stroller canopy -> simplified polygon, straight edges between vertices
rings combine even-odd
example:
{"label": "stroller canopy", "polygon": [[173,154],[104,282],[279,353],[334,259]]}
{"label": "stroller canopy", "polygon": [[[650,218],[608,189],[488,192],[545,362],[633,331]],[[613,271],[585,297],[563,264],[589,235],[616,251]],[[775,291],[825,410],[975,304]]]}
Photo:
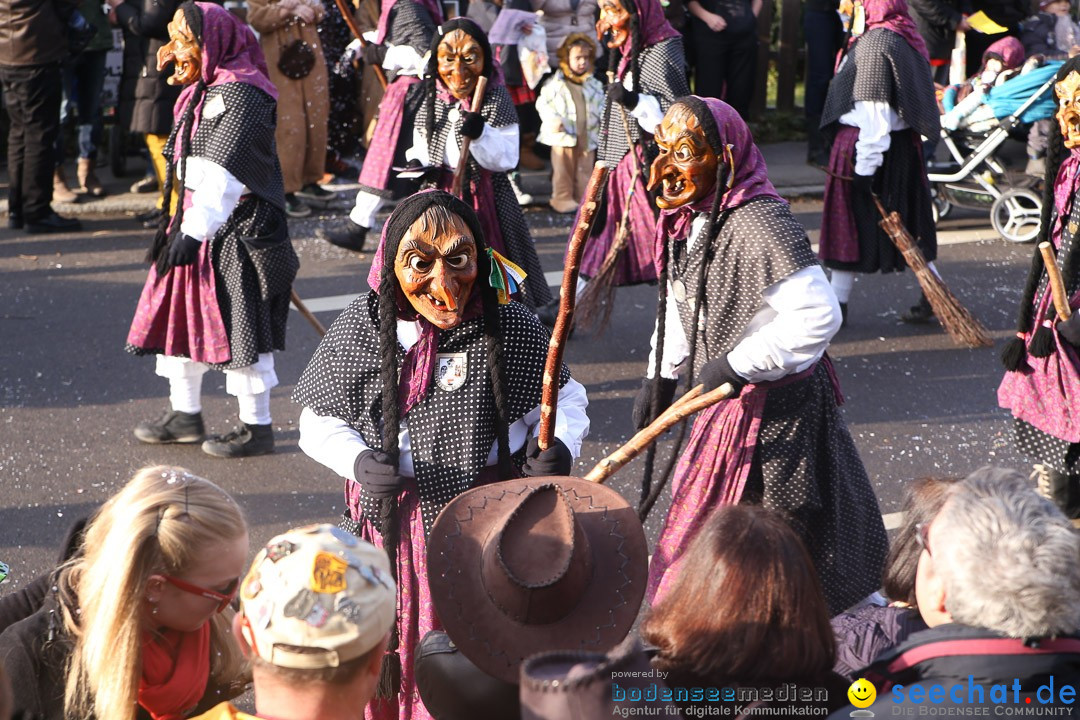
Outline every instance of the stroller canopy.
{"label": "stroller canopy", "polygon": [[1043,89],[1044,84],[1052,80],[1064,62],[1058,61],[1050,61],[1042,66],[1012,78],[992,89],[986,98],[986,102],[991,108],[996,118],[1003,119],[1013,114],[1035,94],[1039,93],[1039,98],[1026,109],[1019,118],[1021,123],[1029,123],[1053,117],[1057,109],[1057,103],[1054,95],[1052,82]]}

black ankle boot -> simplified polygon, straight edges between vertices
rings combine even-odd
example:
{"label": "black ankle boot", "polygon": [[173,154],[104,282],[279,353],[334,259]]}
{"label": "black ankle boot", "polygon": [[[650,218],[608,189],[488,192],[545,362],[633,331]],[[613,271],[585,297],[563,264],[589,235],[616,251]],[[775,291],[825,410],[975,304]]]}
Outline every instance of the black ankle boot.
{"label": "black ankle boot", "polygon": [[924,292],[921,295],[917,304],[910,307],[907,312],[902,314],[901,318],[904,322],[912,324],[925,324],[931,322],[935,315],[932,307]]}
{"label": "black ankle boot", "polygon": [[326,241],[338,247],[356,252],[363,252],[368,228],[355,223],[350,219],[346,219],[346,229],[329,232],[321,235]]}
{"label": "black ankle boot", "polygon": [[846,327],[848,319],[848,303],[844,302],[839,303],[842,319],[841,328]]}
{"label": "black ankle boot", "polygon": [[195,443],[203,441],[205,434],[204,422],[200,412],[192,414],[171,410],[165,412],[158,420],[140,423],[134,430],[135,437],[144,443],[155,444],[182,443]]}
{"label": "black ankle boot", "polygon": [[272,424],[260,425],[243,423],[234,430],[222,436],[215,436],[208,439],[202,444],[203,451],[212,456],[226,458],[247,457],[274,453],[274,441]]}

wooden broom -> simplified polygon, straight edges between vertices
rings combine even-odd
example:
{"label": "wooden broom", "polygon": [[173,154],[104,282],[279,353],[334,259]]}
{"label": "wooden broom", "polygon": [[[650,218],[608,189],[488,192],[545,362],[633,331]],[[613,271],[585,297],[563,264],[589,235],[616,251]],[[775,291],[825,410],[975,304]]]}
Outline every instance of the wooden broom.
{"label": "wooden broom", "polygon": [[[462,140],[459,160],[452,180],[451,193],[457,197],[462,198],[463,189],[469,156],[471,138],[466,137]],[[484,76],[480,76],[474,89],[471,105],[472,111],[479,113],[484,100],[488,79]]]}
{"label": "wooden broom", "polygon": [[664,432],[674,424],[731,396],[735,392],[731,383],[725,383],[709,392],[702,394],[703,386],[699,385],[692,389],[662,413],[650,424],[637,433],[625,444],[610,455],[601,460],[583,479],[593,482],[603,483],[613,474],[650,446]]}
{"label": "wooden broom", "polygon": [[1048,278],[1048,283],[1051,290],[1053,302],[1060,321],[1068,320],[1072,313],[1063,279],[1056,263],[1056,256],[1050,242],[1039,242],[1038,249],[1042,255]]}
{"label": "wooden broom", "polygon": [[986,330],[976,318],[966,309],[945,284],[942,279],[931,270],[914,240],[903,225],[898,212],[887,212],[875,194],[874,201],[882,217],[879,225],[903,255],[908,265],[914,272],[922,290],[943,327],[957,344],[969,347],[989,347],[992,342]]}
{"label": "wooden broom", "polygon": [[[635,162],[632,176],[621,217],[611,244],[598,271],[590,280],[583,291],[580,303],[580,323],[600,336],[608,326],[613,308],[615,288],[614,281],[618,261],[625,250],[629,240],[629,216],[632,202],[642,170],[641,163]],[[636,152],[635,144],[632,138],[626,109],[619,104],[620,114],[630,154]],[[608,71],[609,84],[615,82],[614,72]]]}
{"label": "wooden broom", "polygon": [[609,169],[602,163],[596,162],[588,184],[579,217],[568,244],[560,295],[560,309],[550,339],[543,377],[540,424],[538,443],[541,450],[547,450],[553,442],[555,421],[559,389],[559,377],[562,365],[563,351],[573,323],[579,267],[585,244],[590,234]]}

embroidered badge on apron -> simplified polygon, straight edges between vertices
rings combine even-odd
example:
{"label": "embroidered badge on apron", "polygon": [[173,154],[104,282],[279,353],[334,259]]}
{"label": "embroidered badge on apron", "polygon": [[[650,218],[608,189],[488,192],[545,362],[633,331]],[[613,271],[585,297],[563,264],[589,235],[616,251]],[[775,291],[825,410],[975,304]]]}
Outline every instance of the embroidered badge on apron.
{"label": "embroidered badge on apron", "polygon": [[459,353],[437,353],[436,358],[436,366],[435,371],[437,384],[439,388],[445,391],[455,391],[463,387],[467,378],[467,352]]}

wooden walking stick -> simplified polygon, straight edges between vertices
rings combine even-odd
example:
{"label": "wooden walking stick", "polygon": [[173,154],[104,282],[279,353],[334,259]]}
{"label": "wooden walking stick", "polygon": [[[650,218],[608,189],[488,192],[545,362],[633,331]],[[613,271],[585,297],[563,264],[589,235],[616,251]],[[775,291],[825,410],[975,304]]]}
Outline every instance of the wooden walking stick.
{"label": "wooden walking stick", "polygon": [[[472,139],[468,137],[463,137],[461,145],[461,152],[452,182],[451,193],[461,199],[469,155],[470,144]],[[482,75],[478,80],[472,97],[471,112],[480,112],[489,79]]]}
{"label": "wooden walking stick", "polygon": [[883,219],[878,224],[903,255],[908,265],[915,273],[921,289],[942,325],[956,343],[970,347],[989,347],[992,342],[986,330],[981,324],[954,295],[939,276],[930,269],[925,258],[912,237],[903,225],[898,212],[887,212],[875,194],[874,201]]}
{"label": "wooden walking stick", "polygon": [[584,478],[592,482],[603,483],[613,474],[650,446],[660,435],[677,422],[733,395],[735,390],[730,383],[725,383],[709,392],[702,394],[703,386],[699,385],[694,388],[667,409],[649,425],[640,431],[629,441],[613,453],[600,461]]}
{"label": "wooden walking stick", "polygon": [[[353,16],[347,4],[346,0],[336,0],[334,1],[353,35],[360,41],[360,47],[364,49],[369,43],[363,38],[362,33]],[[371,65],[383,89],[387,87],[387,78],[382,67],[377,65]]]}
{"label": "wooden walking stick", "polygon": [[1056,264],[1056,256],[1050,242],[1039,242],[1038,248],[1043,258],[1045,267],[1048,277],[1048,282],[1052,295],[1053,301],[1059,320],[1068,320],[1072,313],[1063,279]]}
{"label": "wooden walking stick", "polygon": [[326,332],[325,328],[306,306],[297,293],[295,289],[291,289],[291,302],[297,309],[312,325],[321,337],[325,336]]}
{"label": "wooden walking stick", "polygon": [[540,425],[538,443],[541,450],[549,449],[553,441],[559,389],[559,378],[565,344],[572,327],[580,260],[600,203],[600,197],[609,171],[603,163],[597,161],[587,186],[578,223],[573,230],[568,244],[560,293],[559,311],[550,340],[543,378]]}
{"label": "wooden walking stick", "polygon": [[[613,307],[614,277],[619,258],[626,248],[629,240],[629,218],[631,205],[642,171],[641,163],[635,162],[631,180],[620,219],[613,239],[597,273],[593,276],[583,292],[581,300],[581,322],[598,335],[603,333],[609,322]],[[620,115],[630,154],[637,152],[632,137],[626,109],[620,104]],[[615,82],[615,74],[608,70],[609,85]]]}

